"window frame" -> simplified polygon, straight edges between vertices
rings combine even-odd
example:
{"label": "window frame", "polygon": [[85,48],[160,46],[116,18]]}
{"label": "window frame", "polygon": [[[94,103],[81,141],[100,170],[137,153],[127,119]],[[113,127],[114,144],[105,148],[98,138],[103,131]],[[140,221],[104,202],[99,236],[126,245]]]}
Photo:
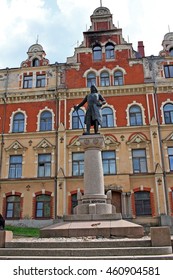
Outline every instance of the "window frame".
{"label": "window frame", "polygon": [[[21,211],[21,197],[18,195],[10,195],[6,197],[6,219],[20,219]],[[9,201],[7,200],[11,198],[16,198],[14,199],[18,198],[18,201]],[[11,212],[12,214],[13,215],[8,215],[8,212]],[[17,211],[15,210],[18,209]]]}
{"label": "window frame", "polygon": [[[148,171],[147,166],[147,162],[146,149],[132,149],[132,157],[133,173],[136,174],[147,173]],[[139,152],[138,153],[140,152],[144,152],[144,155],[133,156],[135,155],[133,154]],[[137,166],[138,168],[135,167]]]}
{"label": "window frame", "polygon": [[115,58],[115,46],[111,43],[107,43],[109,44],[106,44],[105,48],[106,60],[110,60]]}
{"label": "window frame", "polygon": [[[40,126],[39,130],[42,131],[52,131],[52,112],[49,111],[49,110],[45,110],[41,112],[40,117]],[[50,115],[46,117],[46,116],[43,115],[48,114]]]}
{"label": "window frame", "polygon": [[110,76],[108,71],[102,71],[100,75],[100,86],[105,87],[110,86]]}
{"label": "window frame", "polygon": [[[19,112],[15,113],[13,117],[12,128],[12,133],[22,133],[24,132],[25,122],[25,116],[22,112]],[[19,117],[20,115],[21,117],[21,118]]]}
{"label": "window frame", "polygon": [[[152,214],[151,203],[151,199],[150,195],[151,196],[149,191],[139,191],[134,193],[135,199],[135,204],[136,216],[151,216]],[[147,197],[145,199],[144,194],[146,194],[149,196]],[[139,196],[137,199],[137,195],[139,195]],[[140,197],[140,195],[142,196],[143,194],[143,197]],[[141,210],[142,208],[142,212]]]}
{"label": "window frame", "polygon": [[[38,155],[38,176],[39,178],[44,177],[51,177],[51,167],[52,157],[51,153],[45,153],[47,154],[41,153],[39,154]],[[47,155],[47,160],[46,158]],[[41,159],[42,158],[44,159]]]}
{"label": "window frame", "polygon": [[77,111],[73,111],[72,114],[72,128],[73,130],[77,129],[81,129],[84,128],[85,124],[84,125],[85,114],[83,110],[81,109],[79,109],[77,113]]}
{"label": "window frame", "polygon": [[165,78],[173,78],[173,65],[164,65],[164,70]]}
{"label": "window frame", "polygon": [[114,86],[122,86],[124,83],[124,76],[122,71],[118,70],[114,72]]}
{"label": "window frame", "polygon": [[101,61],[102,59],[102,47],[99,45],[95,45],[92,50],[93,52],[93,61]]}
{"label": "window frame", "polygon": [[[109,175],[115,175],[117,174],[116,161],[116,151],[114,150],[110,150],[106,151],[103,151],[101,152],[102,158],[103,172],[104,176]],[[112,153],[112,157],[111,155]]]}
{"label": "window frame", "polygon": [[[130,126],[143,126],[143,121],[142,110],[140,106],[138,105],[131,105],[129,109],[129,120]],[[138,111],[132,112],[131,110],[134,109],[139,109]],[[132,120],[133,117],[133,122]]]}
{"label": "window frame", "polygon": [[[22,155],[10,155],[9,160],[9,169],[8,178],[11,179],[17,179],[22,177],[22,163],[23,159]],[[18,161],[17,159],[18,157]]]}
{"label": "window frame", "polygon": [[173,172],[173,147],[168,147],[167,150],[168,154],[169,166],[170,172]]}
{"label": "window frame", "polygon": [[[50,219],[51,217],[51,195],[45,194],[40,194],[36,196],[36,200],[35,204],[36,202],[35,209],[35,218],[38,219]],[[46,209],[47,211],[46,207],[48,206],[49,210],[48,208],[49,212],[47,216],[46,214]],[[38,215],[38,211],[41,211],[41,215]],[[48,198],[48,200],[42,198],[46,198],[44,197]],[[37,199],[40,197],[40,200]]]}
{"label": "window frame", "polygon": [[87,74],[87,87],[89,87],[89,89],[92,85],[96,85],[96,74],[93,72],[91,72]]}
{"label": "window frame", "polygon": [[24,75],[23,80],[23,87],[24,89],[28,89],[32,88],[33,78],[33,76],[31,75]]}
{"label": "window frame", "polygon": [[[165,124],[173,124],[173,105],[172,103],[166,103],[163,107],[164,120]],[[166,110],[165,108],[169,106],[171,106],[172,108],[172,110]],[[167,117],[166,115],[167,113]]]}
{"label": "window frame", "polygon": [[46,86],[46,75],[44,74],[38,74],[40,75],[36,75],[36,88],[46,87],[44,86]]}
{"label": "window frame", "polygon": [[[83,176],[84,174],[84,152],[72,152],[72,176]],[[78,160],[77,156],[79,156],[79,158]],[[81,159],[80,157],[81,155]],[[75,157],[76,156],[76,159]]]}
{"label": "window frame", "polygon": [[[114,127],[114,124],[113,111],[110,107],[103,107],[102,110],[102,125],[101,127],[103,128]],[[104,111],[106,111],[107,110],[111,112],[104,113]]]}

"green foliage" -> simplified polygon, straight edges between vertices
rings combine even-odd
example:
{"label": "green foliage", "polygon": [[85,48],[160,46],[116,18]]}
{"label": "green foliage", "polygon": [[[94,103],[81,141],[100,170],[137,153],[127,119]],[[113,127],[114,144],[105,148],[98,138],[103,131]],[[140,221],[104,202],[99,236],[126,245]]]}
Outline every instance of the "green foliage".
{"label": "green foliage", "polygon": [[41,231],[37,228],[20,227],[14,226],[5,226],[5,230],[7,230],[12,231],[14,236],[32,237],[39,237],[39,232]]}

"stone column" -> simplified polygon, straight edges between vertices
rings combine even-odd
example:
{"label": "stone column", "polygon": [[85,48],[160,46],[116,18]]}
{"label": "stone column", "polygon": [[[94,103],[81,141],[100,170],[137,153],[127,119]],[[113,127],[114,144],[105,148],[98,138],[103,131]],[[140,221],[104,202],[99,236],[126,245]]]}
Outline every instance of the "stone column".
{"label": "stone column", "polygon": [[79,138],[80,143],[83,147],[85,152],[84,161],[84,194],[83,199],[92,198],[105,200],[107,198],[106,197],[104,193],[104,180],[102,162],[101,151],[104,147],[104,137],[101,135],[84,135]]}
{"label": "stone column", "polygon": [[75,212],[77,214],[111,214],[115,212],[115,210],[112,205],[107,203],[107,196],[104,191],[104,180],[102,162],[101,151],[104,147],[104,139],[103,135],[97,134],[92,134],[88,135],[84,135],[80,136],[79,141],[85,152],[84,159],[84,194],[81,198],[81,203],[76,207]]}

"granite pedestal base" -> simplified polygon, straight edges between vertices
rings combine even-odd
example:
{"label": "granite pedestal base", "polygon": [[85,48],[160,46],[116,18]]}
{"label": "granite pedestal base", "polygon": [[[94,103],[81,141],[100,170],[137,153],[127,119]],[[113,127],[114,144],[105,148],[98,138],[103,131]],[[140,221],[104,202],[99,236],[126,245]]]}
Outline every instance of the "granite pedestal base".
{"label": "granite pedestal base", "polygon": [[58,223],[40,230],[40,237],[43,238],[49,238],[64,237],[68,238],[75,237],[86,237],[90,236],[95,237],[101,237],[105,238],[118,237],[139,238],[143,237],[144,233],[143,227],[127,221],[120,219],[122,220],[111,220],[79,221],[69,221]]}

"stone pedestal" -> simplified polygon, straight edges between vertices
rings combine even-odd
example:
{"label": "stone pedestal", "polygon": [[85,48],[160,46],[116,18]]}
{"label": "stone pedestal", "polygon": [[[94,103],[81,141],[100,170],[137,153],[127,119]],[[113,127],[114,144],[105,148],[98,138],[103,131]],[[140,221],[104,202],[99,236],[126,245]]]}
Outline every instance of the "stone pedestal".
{"label": "stone pedestal", "polygon": [[[111,204],[112,196],[110,189],[105,196],[104,189],[104,180],[102,162],[101,151],[104,147],[104,137],[101,135],[93,135],[84,135],[79,138],[80,142],[85,152],[84,161],[84,196],[79,191],[77,197],[78,201],[78,205],[75,207],[73,215],[67,215],[63,216],[63,222],[55,224],[46,228],[40,230],[40,237],[70,237],[99,236],[110,238],[113,236],[118,237],[141,237],[145,234],[142,226],[123,220],[121,213],[116,213],[116,208]],[[123,212],[128,213],[127,208]]]}
{"label": "stone pedestal", "polygon": [[79,138],[79,140],[85,152],[84,161],[84,196],[79,196],[78,205],[75,209],[75,214],[79,215],[82,214],[91,214],[93,215],[98,214],[111,214],[116,213],[115,205],[113,206],[107,196],[104,192],[104,180],[102,162],[101,152],[105,145],[104,142],[104,136],[97,134],[91,135],[84,135]]}

